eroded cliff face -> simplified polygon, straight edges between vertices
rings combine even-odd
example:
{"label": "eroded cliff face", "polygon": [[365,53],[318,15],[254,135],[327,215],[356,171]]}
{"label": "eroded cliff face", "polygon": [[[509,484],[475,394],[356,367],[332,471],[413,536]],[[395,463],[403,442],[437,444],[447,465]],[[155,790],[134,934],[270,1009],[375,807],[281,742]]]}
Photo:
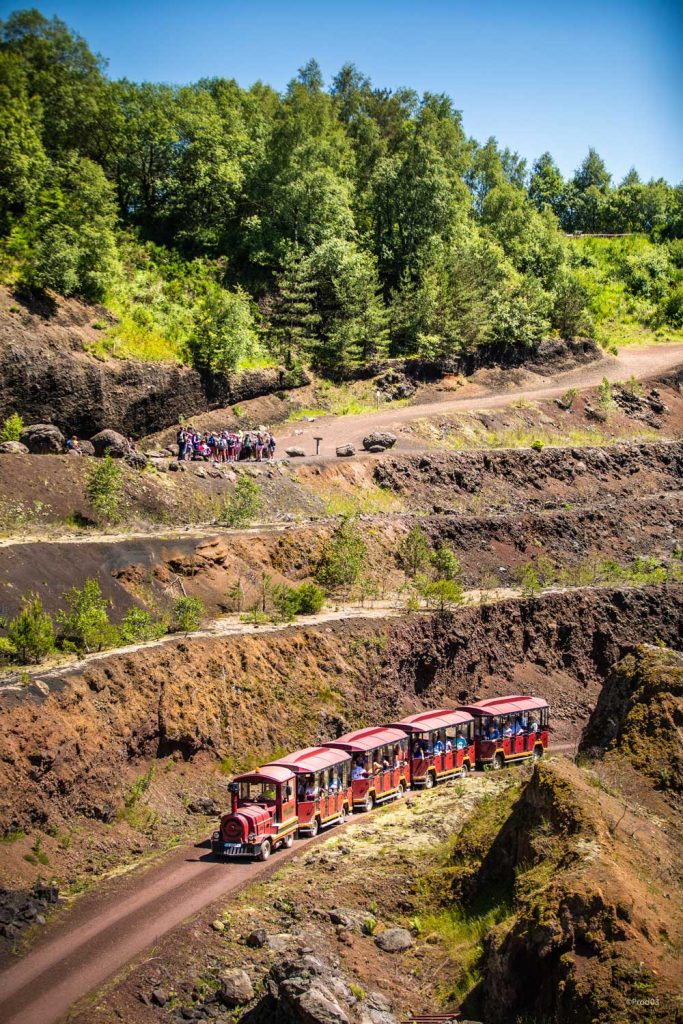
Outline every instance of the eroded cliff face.
{"label": "eroded cliff face", "polygon": [[154,759],[174,754],[178,759],[201,761],[211,773],[224,758],[229,768],[252,761],[263,763],[276,751],[307,745],[351,727],[391,720],[423,707],[465,702],[519,687],[545,695],[552,704],[556,739],[573,737],[588,716],[609,667],[629,650],[635,637],[681,644],[683,585],[622,591],[579,591],[463,609],[448,617],[415,616],[394,620],[349,620],[255,636],[205,637],[172,640],[103,658],[52,678],[48,672],[22,691],[2,692],[0,831],[55,823],[79,814],[111,821],[120,807],[127,784]]}

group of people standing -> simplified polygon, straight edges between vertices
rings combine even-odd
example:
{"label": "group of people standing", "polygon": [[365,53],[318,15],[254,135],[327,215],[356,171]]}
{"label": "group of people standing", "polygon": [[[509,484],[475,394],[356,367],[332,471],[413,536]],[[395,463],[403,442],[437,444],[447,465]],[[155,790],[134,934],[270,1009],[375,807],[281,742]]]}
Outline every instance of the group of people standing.
{"label": "group of people standing", "polygon": [[178,461],[202,460],[218,464],[254,460],[258,462],[274,460],[276,441],[272,433],[265,429],[242,431],[210,431],[198,432],[191,426],[179,428],[177,433]]}

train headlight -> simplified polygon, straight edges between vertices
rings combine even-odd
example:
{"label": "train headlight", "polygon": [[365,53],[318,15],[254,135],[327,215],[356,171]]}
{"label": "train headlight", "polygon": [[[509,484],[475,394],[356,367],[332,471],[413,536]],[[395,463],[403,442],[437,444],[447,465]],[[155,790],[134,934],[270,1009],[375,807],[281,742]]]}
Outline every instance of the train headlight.
{"label": "train headlight", "polygon": [[256,834],[252,833],[248,835],[248,841],[249,843],[253,843],[255,842],[257,838]]}
{"label": "train headlight", "polygon": [[220,832],[218,831],[214,831],[212,835],[212,841],[217,842],[220,838]]}

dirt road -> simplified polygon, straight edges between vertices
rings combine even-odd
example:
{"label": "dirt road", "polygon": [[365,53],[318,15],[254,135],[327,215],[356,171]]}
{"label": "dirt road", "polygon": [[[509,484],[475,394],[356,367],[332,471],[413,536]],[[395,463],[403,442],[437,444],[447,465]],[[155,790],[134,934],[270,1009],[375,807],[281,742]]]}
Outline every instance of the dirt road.
{"label": "dirt road", "polygon": [[81,898],[74,907],[44,933],[39,941],[24,957],[0,974],[0,1020],[5,1024],[53,1024],[63,1018],[73,1003],[102,984],[105,980],[165,934],[220,897],[275,870],[312,840],[299,840],[291,850],[277,852],[267,864],[245,862],[215,863],[205,849],[188,847],[178,850],[144,872],[139,871],[114,879]]}
{"label": "dirt road", "polygon": [[[530,382],[498,391],[473,388],[469,383],[458,396],[424,404],[384,409],[355,416],[331,416],[318,418],[312,423],[304,421],[284,425],[278,433],[278,456],[282,455],[287,446],[300,446],[309,456],[315,453],[315,437],[321,437],[320,454],[333,456],[338,445],[352,443],[359,449],[364,436],[375,429],[398,433],[406,424],[451,413],[473,411],[504,407],[521,398],[537,401],[559,397],[570,388],[586,389],[597,386],[605,376],[612,383],[634,376],[639,379],[664,373],[683,362],[683,344],[665,345],[622,349],[617,357],[607,356],[593,363],[551,376],[542,378],[530,374]],[[410,443],[410,439],[399,435],[398,447],[420,447],[424,442]]]}

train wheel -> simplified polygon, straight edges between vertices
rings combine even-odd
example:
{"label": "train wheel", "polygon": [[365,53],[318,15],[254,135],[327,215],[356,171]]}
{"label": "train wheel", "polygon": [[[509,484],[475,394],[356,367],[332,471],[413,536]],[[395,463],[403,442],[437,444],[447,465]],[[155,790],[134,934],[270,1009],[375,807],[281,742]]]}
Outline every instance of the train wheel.
{"label": "train wheel", "polygon": [[365,801],[364,806],[365,811],[372,811],[374,806],[375,802],[374,796],[372,794],[368,794]]}
{"label": "train wheel", "polygon": [[270,857],[272,850],[271,843],[269,839],[265,839],[261,845],[258,857],[259,861],[266,861]]}
{"label": "train wheel", "polygon": [[320,825],[319,820],[316,816],[311,822],[310,827],[309,834],[312,838],[318,834]]}
{"label": "train wheel", "polygon": [[399,784],[397,792],[397,799],[401,799],[405,795],[406,789],[405,784],[401,781]]}
{"label": "train wheel", "polygon": [[504,766],[504,759],[502,754],[498,753],[494,756],[492,763],[492,768],[495,770],[501,770]]}
{"label": "train wheel", "polygon": [[346,807],[342,807],[340,814],[339,820],[339,824],[344,824],[346,820],[347,816],[347,811]]}
{"label": "train wheel", "polygon": [[428,772],[426,776],[425,775],[425,780],[424,785],[425,789],[430,789],[434,787],[435,781],[434,776],[432,772]]}
{"label": "train wheel", "polygon": [[468,762],[464,762],[461,767],[459,774],[460,778],[465,779],[467,778],[470,770]]}
{"label": "train wheel", "polygon": [[543,756],[543,748],[538,746],[534,748],[532,755],[532,761],[536,761],[540,760]]}
{"label": "train wheel", "polygon": [[292,847],[294,839],[293,833],[288,834],[283,840],[282,845],[284,849],[288,849]]}

